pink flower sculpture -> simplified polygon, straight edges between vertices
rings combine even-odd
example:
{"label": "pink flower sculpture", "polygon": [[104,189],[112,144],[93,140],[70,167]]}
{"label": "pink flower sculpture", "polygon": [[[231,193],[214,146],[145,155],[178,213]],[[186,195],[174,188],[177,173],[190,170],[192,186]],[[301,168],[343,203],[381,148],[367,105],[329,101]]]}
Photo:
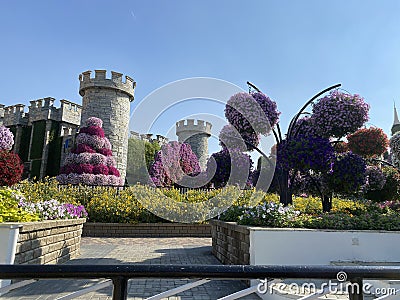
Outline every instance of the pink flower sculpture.
{"label": "pink flower sculpture", "polygon": [[60,175],[57,176],[57,180],[62,184],[71,184],[75,185],[79,184],[90,185],[107,185],[118,186],[123,184],[120,173],[116,167],[116,162],[113,156],[110,142],[105,136],[102,127],[103,122],[100,118],[91,117],[86,120],[85,125],[87,126],[81,128],[76,140],[77,144],[71,152],[66,157],[63,165],[60,170]]}

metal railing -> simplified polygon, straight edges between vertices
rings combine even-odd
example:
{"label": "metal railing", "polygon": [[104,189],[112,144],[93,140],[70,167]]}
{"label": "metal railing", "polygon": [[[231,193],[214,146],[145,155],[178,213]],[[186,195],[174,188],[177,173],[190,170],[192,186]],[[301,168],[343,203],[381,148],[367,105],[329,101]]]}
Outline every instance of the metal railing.
{"label": "metal railing", "polygon": [[[296,279],[336,279],[338,272],[345,272],[347,277],[346,280],[352,283],[362,285],[364,280],[400,280],[400,266],[334,266],[330,265],[324,266],[262,266],[240,265],[147,265],[134,264],[130,265],[0,265],[0,279],[97,279],[103,278],[111,279],[113,287],[113,299],[117,300],[127,299],[127,295],[128,279],[166,278],[185,279],[203,278],[204,283],[212,279],[281,279],[285,278]],[[363,299],[363,294],[362,290],[349,293],[350,300],[358,300]],[[255,292],[254,286],[251,292]]]}

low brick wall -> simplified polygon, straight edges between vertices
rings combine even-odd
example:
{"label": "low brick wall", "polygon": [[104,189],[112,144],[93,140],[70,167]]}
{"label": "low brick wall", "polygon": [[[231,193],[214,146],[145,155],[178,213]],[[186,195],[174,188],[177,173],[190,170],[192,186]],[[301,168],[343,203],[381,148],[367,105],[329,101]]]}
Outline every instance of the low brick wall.
{"label": "low brick wall", "polygon": [[208,224],[190,224],[168,223],[149,223],[131,224],[109,223],[85,223],[83,227],[83,232],[82,236],[91,237],[211,237],[211,226]]}
{"label": "low brick wall", "polygon": [[239,225],[233,222],[224,222],[217,220],[212,220],[210,221],[212,236],[212,252],[214,256],[224,264],[231,265],[231,264],[240,265],[250,265],[250,232],[248,227]]}
{"label": "low brick wall", "polygon": [[70,219],[68,220],[53,220],[37,222],[21,223],[23,225],[20,229],[18,239],[14,264],[52,264],[61,263],[78,256],[80,251],[80,243],[83,224],[87,219]]}

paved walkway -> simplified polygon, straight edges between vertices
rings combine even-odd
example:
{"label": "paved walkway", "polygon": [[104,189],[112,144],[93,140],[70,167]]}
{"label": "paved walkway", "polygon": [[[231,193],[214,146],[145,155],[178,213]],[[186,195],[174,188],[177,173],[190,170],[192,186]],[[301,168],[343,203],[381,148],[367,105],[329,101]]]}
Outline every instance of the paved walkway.
{"label": "paved walkway", "polygon": [[[221,264],[211,253],[211,238],[82,238],[81,249],[81,256],[68,262],[68,264],[125,264],[129,263],[152,264]],[[55,299],[86,287],[96,284],[100,280],[60,280],[41,280],[3,295],[0,299],[9,300],[34,300]],[[245,284],[241,281],[223,280],[215,280],[167,299],[184,300],[193,299],[197,300],[216,299],[246,288]],[[128,299],[143,299],[190,282],[191,280],[154,279],[150,280],[130,280],[128,288]],[[108,287],[76,298],[82,300],[102,300],[111,299],[112,287]],[[259,299],[258,295],[252,294],[241,299]]]}

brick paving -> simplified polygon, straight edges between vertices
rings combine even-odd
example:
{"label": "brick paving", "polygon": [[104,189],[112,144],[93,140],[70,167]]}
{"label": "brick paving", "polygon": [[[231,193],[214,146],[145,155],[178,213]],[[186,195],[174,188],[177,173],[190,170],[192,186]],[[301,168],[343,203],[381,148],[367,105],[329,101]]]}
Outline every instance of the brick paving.
{"label": "brick paving", "polygon": [[[221,264],[211,253],[211,238],[97,238],[83,237],[81,245],[81,256],[66,263],[69,264],[152,264],[181,264],[185,265],[196,264]],[[55,299],[81,289],[97,283],[101,280],[55,280],[42,280],[10,292],[0,297],[5,300],[40,300]],[[217,299],[248,287],[242,281],[222,280],[214,280],[205,284],[168,298],[170,300],[186,300],[193,299],[198,300]],[[177,280],[169,279],[143,279],[141,280],[129,280],[128,291],[128,299],[143,299],[173,288],[177,287],[192,281],[184,279]],[[88,293],[75,299],[86,300],[102,300],[111,299],[112,287],[107,287],[95,292]],[[257,295],[253,294],[242,298],[247,300],[260,299]]]}

